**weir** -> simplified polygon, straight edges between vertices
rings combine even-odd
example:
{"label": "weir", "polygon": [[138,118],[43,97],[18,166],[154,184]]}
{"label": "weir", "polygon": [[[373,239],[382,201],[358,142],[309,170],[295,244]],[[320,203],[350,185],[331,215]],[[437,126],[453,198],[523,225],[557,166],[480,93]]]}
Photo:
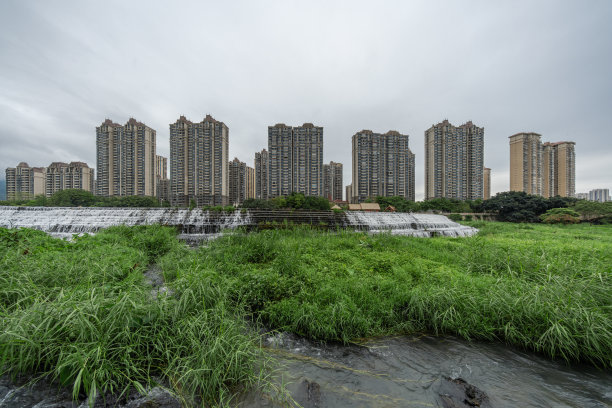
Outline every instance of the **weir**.
{"label": "weir", "polygon": [[176,227],[179,231],[179,237],[188,241],[199,241],[211,238],[226,230],[233,230],[241,227],[250,230],[305,224],[327,229],[347,228],[374,233],[385,232],[400,235],[423,237],[441,236],[462,237],[474,235],[479,230],[456,223],[442,215],[405,213],[381,213],[356,211],[340,212],[325,211],[257,210],[238,210],[231,213],[209,211],[200,209],[174,208],[146,208],[62,207],[0,207],[0,227],[11,228],[31,228],[46,232],[53,236],[70,238],[74,234],[95,233],[101,229],[119,225],[133,226],[157,224]]}

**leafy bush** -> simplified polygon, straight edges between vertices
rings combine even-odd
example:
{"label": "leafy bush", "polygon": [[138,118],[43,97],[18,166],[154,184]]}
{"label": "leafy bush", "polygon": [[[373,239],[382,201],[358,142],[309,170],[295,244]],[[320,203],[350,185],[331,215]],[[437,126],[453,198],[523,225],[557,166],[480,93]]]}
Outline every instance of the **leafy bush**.
{"label": "leafy bush", "polygon": [[448,215],[448,217],[449,219],[455,222],[461,221],[462,219],[462,218],[461,214],[453,213],[452,213]]}
{"label": "leafy bush", "polygon": [[580,222],[580,214],[573,210],[569,208],[554,208],[549,210],[544,214],[540,215],[540,219],[544,222],[550,224],[562,223],[563,224],[574,224]]}

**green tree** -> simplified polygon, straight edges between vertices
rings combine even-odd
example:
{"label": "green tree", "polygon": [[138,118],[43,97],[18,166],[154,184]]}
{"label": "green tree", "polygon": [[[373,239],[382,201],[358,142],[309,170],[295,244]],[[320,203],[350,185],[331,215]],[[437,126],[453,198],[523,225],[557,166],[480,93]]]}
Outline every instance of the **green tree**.
{"label": "green tree", "polygon": [[91,192],[80,189],[65,189],[67,190],[62,190],[55,193],[48,199],[48,205],[52,206],[73,207],[80,207],[78,206],[86,207],[94,205],[97,201],[96,197]]}
{"label": "green tree", "polygon": [[513,222],[540,222],[539,215],[543,214],[548,208],[548,202],[545,198],[523,192],[510,191],[508,192],[499,193],[490,199],[483,202],[482,207],[484,211],[497,213],[499,220]]}

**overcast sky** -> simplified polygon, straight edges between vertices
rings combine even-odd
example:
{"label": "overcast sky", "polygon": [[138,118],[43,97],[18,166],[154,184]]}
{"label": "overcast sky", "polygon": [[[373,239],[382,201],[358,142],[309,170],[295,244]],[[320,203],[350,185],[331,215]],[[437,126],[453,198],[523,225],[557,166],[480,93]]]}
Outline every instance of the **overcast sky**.
{"label": "overcast sky", "polygon": [[351,183],[351,135],[364,128],[383,133],[391,129],[410,135],[410,146],[416,157],[416,200],[424,196],[424,130],[446,118],[457,126],[469,120],[485,128],[485,166],[492,168],[492,192],[506,191],[509,187],[509,135],[523,131],[540,132],[543,141],[576,141],[576,192],[612,187],[612,29],[612,1],[314,1],[228,1],[224,2],[182,1],[53,1],[1,0],[0,5],[0,168],[13,167],[21,161],[44,167],[55,161],[84,161],[95,168],[95,129],[106,117],[123,124],[132,116],[157,130],[157,154],[169,156],[169,124],[183,114],[193,121],[201,121],[207,113],[229,125],[230,160],[236,157],[252,166],[255,152],[267,147],[267,126],[279,123],[298,126],[307,121],[324,127],[324,160],[344,163],[344,185]]}

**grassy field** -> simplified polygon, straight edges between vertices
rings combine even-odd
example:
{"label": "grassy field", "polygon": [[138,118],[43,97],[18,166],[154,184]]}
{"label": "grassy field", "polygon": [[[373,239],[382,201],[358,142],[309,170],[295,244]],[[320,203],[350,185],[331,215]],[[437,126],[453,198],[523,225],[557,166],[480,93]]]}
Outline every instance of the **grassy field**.
{"label": "grassy field", "polygon": [[[346,232],[326,233],[306,229],[278,230],[224,236],[195,251],[177,243],[171,230],[160,227],[110,229],[95,236],[80,238],[70,244],[50,238],[39,232],[0,230],[0,354],[3,371],[47,374],[74,388],[74,393],[117,392],[149,385],[154,377],[162,377],[186,400],[198,395],[206,404],[225,404],[240,386],[265,386],[266,365],[254,322],[259,322],[271,329],[290,331],[313,339],[349,342],[360,337],[421,332],[458,335],[465,338],[505,342],[571,362],[585,361],[603,368],[612,368],[612,226],[569,226],[493,223],[473,223],[482,232],[473,238],[414,238]],[[161,265],[166,282],[173,288],[175,294],[152,299],[142,274],[150,263]]]}

